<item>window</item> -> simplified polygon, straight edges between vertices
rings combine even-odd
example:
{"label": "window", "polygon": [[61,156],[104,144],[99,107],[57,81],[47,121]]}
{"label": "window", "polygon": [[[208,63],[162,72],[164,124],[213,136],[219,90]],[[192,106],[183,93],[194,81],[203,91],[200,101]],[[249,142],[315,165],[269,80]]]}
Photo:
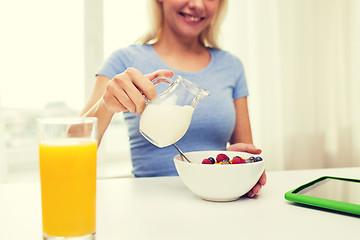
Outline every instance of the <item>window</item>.
{"label": "window", "polygon": [[[73,1],[69,0],[59,1],[35,0],[31,1],[21,0],[3,2],[1,18],[2,30],[1,48],[2,80],[2,96],[1,103],[4,108],[33,110],[53,107],[66,106],[71,109],[78,109],[82,107],[84,96],[83,87],[84,83],[83,70],[84,65],[83,28],[83,1]],[[61,102],[60,106],[52,104]]]}
{"label": "window", "polygon": [[23,0],[15,0],[13,1],[2,1],[0,5],[2,10],[0,21],[2,32],[0,48],[0,63],[2,67],[0,102],[1,115],[0,122],[2,129],[0,144],[2,143],[1,151],[2,155],[0,161],[4,162],[6,152],[8,175],[11,179],[12,173],[18,173],[26,178],[28,173],[33,173],[37,168],[38,163],[36,131],[36,118],[52,116],[76,116],[84,103],[84,9],[82,1],[63,0],[59,1],[35,0],[31,1]]}

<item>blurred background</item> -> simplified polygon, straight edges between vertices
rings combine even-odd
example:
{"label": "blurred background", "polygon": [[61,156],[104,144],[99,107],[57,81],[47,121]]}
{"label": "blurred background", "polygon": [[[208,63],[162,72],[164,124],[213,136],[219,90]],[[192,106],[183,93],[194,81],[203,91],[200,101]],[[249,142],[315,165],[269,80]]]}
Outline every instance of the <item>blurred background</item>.
{"label": "blurred background", "polygon": [[[229,0],[228,13],[222,28],[221,43],[222,47],[236,55],[243,61],[250,91],[249,106],[254,142],[256,146],[263,149],[263,156],[268,160],[267,169],[272,170],[344,167],[360,166],[360,69],[360,0]],[[146,0],[121,1],[117,0],[31,0],[0,1],[1,10],[0,21],[2,36],[0,40],[0,182],[38,181],[38,154],[36,134],[36,118],[54,116],[78,116],[94,84],[94,74],[111,52],[132,43],[148,29]],[[127,130],[121,114],[117,114],[112,122],[103,139],[98,156],[98,178],[131,176],[131,166]]]}

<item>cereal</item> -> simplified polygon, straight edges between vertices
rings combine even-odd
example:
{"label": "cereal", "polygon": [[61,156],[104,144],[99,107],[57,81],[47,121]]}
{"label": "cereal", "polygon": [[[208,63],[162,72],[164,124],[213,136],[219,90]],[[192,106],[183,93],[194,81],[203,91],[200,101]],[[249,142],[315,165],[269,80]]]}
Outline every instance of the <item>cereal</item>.
{"label": "cereal", "polygon": [[207,158],[202,161],[202,164],[219,164],[223,165],[240,164],[251,163],[258,162],[263,160],[260,156],[256,157],[252,156],[246,159],[239,156],[236,156],[231,159],[225,154],[223,153],[216,155],[216,160],[212,157]]}

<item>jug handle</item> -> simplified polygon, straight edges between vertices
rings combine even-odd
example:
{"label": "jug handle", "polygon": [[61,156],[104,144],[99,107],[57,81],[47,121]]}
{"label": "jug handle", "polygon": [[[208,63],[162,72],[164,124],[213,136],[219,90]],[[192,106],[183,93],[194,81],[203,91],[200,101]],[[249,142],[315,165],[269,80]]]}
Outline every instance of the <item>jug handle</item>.
{"label": "jug handle", "polygon": [[161,82],[165,82],[169,84],[170,85],[172,85],[174,81],[170,78],[163,76],[159,76],[152,80],[153,84],[156,85]]}
{"label": "jug handle", "polygon": [[[174,82],[171,78],[166,77],[162,76],[158,76],[160,77],[157,77],[152,80],[151,80],[154,85],[156,85],[161,82],[165,82],[169,84],[170,87]],[[149,102],[151,101],[144,96],[146,95],[142,95],[145,97],[147,105]]]}

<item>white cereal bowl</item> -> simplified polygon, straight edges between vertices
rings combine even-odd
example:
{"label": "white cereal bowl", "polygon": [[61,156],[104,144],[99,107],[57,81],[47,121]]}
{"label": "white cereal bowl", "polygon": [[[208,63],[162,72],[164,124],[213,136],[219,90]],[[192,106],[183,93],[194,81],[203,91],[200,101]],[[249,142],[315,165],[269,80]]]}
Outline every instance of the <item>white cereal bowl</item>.
{"label": "white cereal bowl", "polygon": [[247,158],[251,156],[256,156],[247,153],[227,151],[198,151],[184,153],[191,163],[182,160],[181,155],[176,155],[174,158],[174,162],[178,173],[183,182],[190,190],[201,198],[210,201],[233,201],[241,197],[254,187],[258,181],[265,168],[265,160],[253,163],[235,164],[224,165],[218,164],[201,164],[202,160],[206,158],[212,157],[215,159],[218,154],[223,153],[227,155],[231,159],[236,156]]}

